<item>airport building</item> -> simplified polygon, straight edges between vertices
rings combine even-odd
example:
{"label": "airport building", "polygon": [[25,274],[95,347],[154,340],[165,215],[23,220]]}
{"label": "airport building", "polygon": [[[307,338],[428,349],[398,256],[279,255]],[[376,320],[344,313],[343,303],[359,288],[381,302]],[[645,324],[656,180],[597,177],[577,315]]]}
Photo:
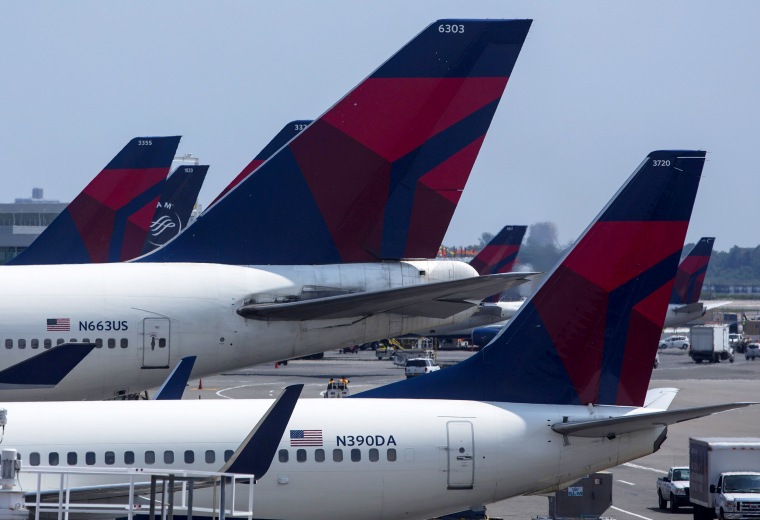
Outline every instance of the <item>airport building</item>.
{"label": "airport building", "polygon": [[32,198],[18,198],[12,203],[0,203],[0,263],[6,263],[30,245],[39,235],[63,210],[68,205],[55,200],[44,200],[42,188],[33,188]]}

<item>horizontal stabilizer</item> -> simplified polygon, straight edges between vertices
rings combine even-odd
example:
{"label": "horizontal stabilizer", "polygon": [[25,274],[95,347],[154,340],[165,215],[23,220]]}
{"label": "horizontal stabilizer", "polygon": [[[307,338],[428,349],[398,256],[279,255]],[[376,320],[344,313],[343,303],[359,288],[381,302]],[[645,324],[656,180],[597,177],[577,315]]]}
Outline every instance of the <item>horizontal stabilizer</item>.
{"label": "horizontal stabilizer", "polygon": [[189,356],[181,359],[177,365],[154,396],[153,400],[178,400],[182,399],[183,394],[189,380],[196,358],[196,356]]}
{"label": "horizontal stabilizer", "polygon": [[76,367],[97,345],[90,343],[66,343],[44,351],[4,370],[0,371],[0,390],[39,388],[53,388]]}
{"label": "horizontal stabilizer", "polygon": [[535,273],[505,273],[443,282],[432,283],[378,291],[354,293],[304,301],[283,303],[249,304],[237,310],[238,314],[250,319],[297,320],[337,319],[371,315],[390,312],[414,316],[446,318],[477,304],[468,300],[479,301],[492,294],[517,286],[530,280]]}
{"label": "horizontal stabilizer", "polygon": [[576,422],[558,423],[551,426],[555,432],[565,435],[581,437],[605,437],[611,439],[619,435],[645,430],[659,426],[665,426],[698,418],[725,411],[757,404],[753,402],[734,403],[667,411],[652,412],[604,419]]}
{"label": "horizontal stabilizer", "polygon": [[705,309],[701,302],[694,302],[674,309],[673,312],[676,314],[689,314],[699,312]]}
{"label": "horizontal stabilizer", "polygon": [[648,390],[646,394],[644,404],[643,406],[651,410],[667,410],[679,391],[677,388],[657,388]]}
{"label": "horizontal stabilizer", "polygon": [[268,470],[275,455],[304,385],[299,384],[286,387],[282,393],[271,406],[231,457],[219,471],[225,473],[235,473],[252,474],[259,480]]}

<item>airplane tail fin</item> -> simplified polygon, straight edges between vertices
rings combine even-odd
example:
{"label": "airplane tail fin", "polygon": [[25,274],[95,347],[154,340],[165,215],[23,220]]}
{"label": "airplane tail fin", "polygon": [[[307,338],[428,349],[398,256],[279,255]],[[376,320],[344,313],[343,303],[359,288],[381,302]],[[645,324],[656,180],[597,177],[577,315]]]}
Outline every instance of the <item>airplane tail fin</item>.
{"label": "airplane tail fin", "polygon": [[502,273],[511,271],[513,267],[524,236],[528,226],[505,226],[472,260],[470,264],[480,275]]}
{"label": "airplane tail fin", "polygon": [[699,182],[705,157],[703,151],[657,151],[650,154],[537,290],[489,345],[463,362],[444,370],[359,394],[363,397],[437,398],[548,404],[599,404],[641,406],[644,402],[667,306]]}
{"label": "airplane tail fin", "polygon": [[715,237],[703,237],[694,247],[679,265],[670,302],[672,304],[688,304],[698,302],[700,297],[702,288],[709,263],[715,239]]}
{"label": "airplane tail fin", "polygon": [[169,137],[139,137],[130,141],[25,251],[10,261],[10,265],[65,264],[115,262],[134,258],[140,255],[151,221],[173,158],[180,140],[179,136]]}
{"label": "airplane tail fin", "polygon": [[446,230],[528,32],[531,20],[442,20],[430,25],[337,103],[211,207],[193,224],[192,233],[184,233],[149,256],[151,261],[206,261],[233,264],[310,264],[375,261],[379,259],[434,258]]}
{"label": "airplane tail fin", "polygon": [[177,168],[166,181],[165,186],[151,223],[143,248],[142,253],[147,253],[164,244],[183,230],[188,224],[209,167],[208,165],[184,165]]}
{"label": "airplane tail fin", "polygon": [[212,206],[228,192],[254,171],[278,150],[290,141],[311,123],[311,120],[296,120],[288,123],[283,128],[254,158],[217,196],[208,207]]}

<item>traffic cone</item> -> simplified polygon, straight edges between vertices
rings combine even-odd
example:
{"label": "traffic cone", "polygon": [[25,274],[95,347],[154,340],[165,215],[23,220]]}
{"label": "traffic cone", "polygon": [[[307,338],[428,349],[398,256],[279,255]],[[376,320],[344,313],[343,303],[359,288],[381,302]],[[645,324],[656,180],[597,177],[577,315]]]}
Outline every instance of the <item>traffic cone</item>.
{"label": "traffic cone", "polygon": [[199,379],[198,391],[199,390],[203,390],[202,379]]}
{"label": "traffic cone", "polygon": [[279,363],[277,362],[275,362],[275,367],[276,369],[279,368]]}

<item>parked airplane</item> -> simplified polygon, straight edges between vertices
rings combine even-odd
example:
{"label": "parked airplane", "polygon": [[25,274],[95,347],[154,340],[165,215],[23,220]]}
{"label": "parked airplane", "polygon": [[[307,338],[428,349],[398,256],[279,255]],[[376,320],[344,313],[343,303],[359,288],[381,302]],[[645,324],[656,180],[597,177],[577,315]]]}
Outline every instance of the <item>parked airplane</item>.
{"label": "parked airplane", "polygon": [[139,137],[131,140],[45,230],[29,247],[10,261],[8,265],[31,265],[115,262],[133,258],[140,255],[173,158],[181,137]]}
{"label": "parked airplane", "polygon": [[[269,401],[178,401],[67,403],[7,403],[9,422],[3,445],[16,448],[31,466],[88,467],[164,467],[168,469],[223,470],[255,475],[254,518],[331,519],[347,514],[360,519],[429,518],[518,495],[552,491],[590,472],[605,469],[657,451],[666,438],[667,425],[746,405],[741,403],[668,411],[676,389],[647,391],[657,344],[704,161],[705,152],[661,151],[651,153],[512,321],[486,349],[454,367],[359,394],[356,398],[293,401],[299,390],[291,388],[271,407]],[[126,491],[112,477],[73,474],[66,492],[79,499]],[[20,473],[23,489],[31,489],[33,475]],[[210,505],[203,493],[195,493],[195,506]],[[55,490],[59,478],[54,475],[42,488]],[[258,449],[254,438],[268,445]],[[188,418],[201,418],[187,427]]]}
{"label": "parked airplane", "polygon": [[[44,348],[72,338],[98,346],[53,392],[32,390],[4,397],[25,400],[97,399],[138,392],[158,386],[181,357],[195,355],[194,378],[259,363],[297,357],[466,320],[482,298],[528,280],[531,273],[511,273],[479,277],[473,268],[461,262],[388,261],[352,264],[243,266],[195,263],[137,263],[58,266],[54,271],[44,266],[16,266],[0,270],[0,284],[4,292],[0,314],[12,318],[0,326],[0,339],[6,347],[0,368],[27,358],[31,351],[19,348],[20,342],[35,339]],[[468,172],[529,28],[530,20],[504,21],[440,21],[427,28],[321,118],[307,128],[170,243],[151,254],[151,258],[191,233],[198,249],[226,255],[230,247],[243,256],[224,256],[226,264],[248,258],[246,251],[270,258],[313,258],[312,251],[343,262],[345,258],[372,257],[366,250],[342,249],[344,244],[358,247],[352,232],[361,230],[366,213],[374,216],[386,205],[388,218],[402,195],[444,198],[447,194],[425,184]],[[273,237],[264,249],[248,235],[236,245],[230,232],[247,231],[248,223],[261,236]],[[422,175],[415,190],[397,187],[389,192],[390,181]],[[366,242],[366,246],[397,245],[399,254],[410,250],[401,240]],[[217,209],[230,216],[243,214],[249,220],[214,221]],[[295,164],[308,165],[298,178],[291,176]],[[209,223],[225,238],[223,245],[209,232]],[[423,215],[412,215],[406,224],[422,225]],[[450,33],[438,28],[465,27],[467,33]],[[349,162],[318,161],[322,154]],[[251,180],[261,191],[247,192]],[[374,168],[354,169],[374,162]]]}
{"label": "parked airplane", "polygon": [[707,310],[728,304],[728,301],[703,302],[699,301],[704,280],[709,263],[715,239],[714,237],[703,237],[683,260],[679,266],[665,321],[665,327],[676,327],[704,316]]}
{"label": "parked airplane", "polygon": [[512,272],[524,236],[528,226],[504,226],[499,233],[493,237],[485,247],[470,261],[470,265],[474,268],[482,275],[508,272]]}
{"label": "parked airplane", "polygon": [[209,167],[208,165],[181,165],[167,179],[160,199],[155,210],[141,253],[147,253],[164,244],[184,229],[188,224]]}

